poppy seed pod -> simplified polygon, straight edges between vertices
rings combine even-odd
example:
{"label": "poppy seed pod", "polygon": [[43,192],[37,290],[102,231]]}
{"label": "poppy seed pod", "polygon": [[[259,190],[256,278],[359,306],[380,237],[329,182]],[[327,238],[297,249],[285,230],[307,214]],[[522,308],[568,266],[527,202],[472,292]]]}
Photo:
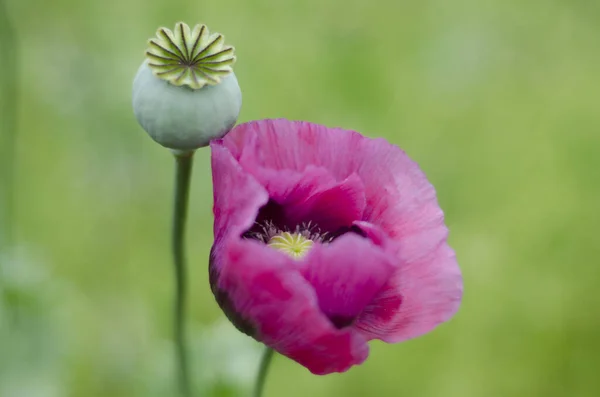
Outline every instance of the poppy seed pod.
{"label": "poppy seed pod", "polygon": [[205,25],[196,25],[193,29],[181,22],[176,24],[174,31],[164,28],[158,29],[155,39],[149,40],[149,47],[146,53],[146,58],[139,69],[133,83],[133,107],[136,118],[145,131],[157,142],[167,148],[184,151],[194,150],[208,145],[211,140],[223,137],[236,123],[241,107],[241,91],[231,66],[236,60],[233,47],[225,45],[223,36],[217,33],[210,33]]}

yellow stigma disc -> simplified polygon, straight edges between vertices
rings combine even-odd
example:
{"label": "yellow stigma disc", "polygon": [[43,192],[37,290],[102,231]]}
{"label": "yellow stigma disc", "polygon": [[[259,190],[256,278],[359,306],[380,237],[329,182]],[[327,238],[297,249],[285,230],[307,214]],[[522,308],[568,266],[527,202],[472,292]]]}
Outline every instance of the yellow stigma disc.
{"label": "yellow stigma disc", "polygon": [[295,259],[299,259],[305,256],[313,245],[313,241],[305,237],[298,233],[283,232],[272,237],[267,244],[269,246],[285,253],[289,255]]}

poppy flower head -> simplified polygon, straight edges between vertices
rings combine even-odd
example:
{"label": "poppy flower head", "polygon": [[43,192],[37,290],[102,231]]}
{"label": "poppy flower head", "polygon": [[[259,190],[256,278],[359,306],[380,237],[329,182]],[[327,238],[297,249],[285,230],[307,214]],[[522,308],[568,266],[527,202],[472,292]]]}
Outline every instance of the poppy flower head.
{"label": "poppy flower head", "polygon": [[419,169],[400,149],[381,140],[367,138],[355,132],[329,128],[309,123],[280,120],[264,120],[239,125],[224,138],[211,143],[214,191],[215,238],[209,267],[211,287],[220,306],[238,329],[303,365],[316,374],[342,372],[364,361],[368,355],[368,341],[376,338],[393,344],[426,333],[452,316],[458,308],[462,294],[462,281],[453,251],[446,244],[447,230],[433,188]]}

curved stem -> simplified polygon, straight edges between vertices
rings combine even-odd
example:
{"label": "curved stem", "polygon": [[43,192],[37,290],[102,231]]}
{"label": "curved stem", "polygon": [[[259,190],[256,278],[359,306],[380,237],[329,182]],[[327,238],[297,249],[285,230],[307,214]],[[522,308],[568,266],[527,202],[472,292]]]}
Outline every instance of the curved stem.
{"label": "curved stem", "polygon": [[2,53],[2,72],[0,76],[0,107],[2,114],[0,118],[0,252],[5,255],[11,252],[14,234],[15,191],[15,184],[17,117],[18,87],[18,46],[16,32],[8,14],[7,8],[4,1],[0,0],[0,53]]}
{"label": "curved stem", "polygon": [[272,360],[274,354],[274,350],[268,347],[266,347],[261,359],[259,370],[257,375],[253,397],[262,397],[265,382],[269,367]]}
{"label": "curved stem", "polygon": [[[17,114],[19,87],[19,57],[17,32],[11,20],[5,1],[0,0],[0,52],[2,56],[2,73],[0,73],[0,203],[0,256],[8,257],[9,262],[15,251],[15,217],[16,207],[15,190],[16,186]],[[12,323],[18,321],[21,299],[8,306]],[[3,269],[0,263],[0,300],[4,301],[8,299],[2,287],[4,283]]]}
{"label": "curved stem", "polygon": [[185,231],[189,194],[194,152],[175,153],[176,165],[175,198],[174,203],[172,237],[172,251],[175,269],[174,332],[176,348],[176,356],[178,371],[178,380],[180,395],[184,397],[191,397],[191,392],[186,344],[185,327],[186,293],[185,235]]}

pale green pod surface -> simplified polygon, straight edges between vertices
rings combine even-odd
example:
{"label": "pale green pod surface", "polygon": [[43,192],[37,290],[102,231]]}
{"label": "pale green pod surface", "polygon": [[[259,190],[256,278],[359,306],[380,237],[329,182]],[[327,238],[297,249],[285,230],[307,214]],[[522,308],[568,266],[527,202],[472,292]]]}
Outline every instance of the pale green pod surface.
{"label": "pale green pod surface", "polygon": [[232,47],[223,45],[223,36],[214,33],[210,35],[205,25],[197,25],[192,31],[186,24],[178,23],[173,32],[164,28],[158,30],[156,39],[150,40],[150,47],[146,54],[147,58],[140,67],[133,82],[133,108],[135,116],[142,127],[155,141],[168,148],[185,151],[192,150],[208,145],[211,140],[222,137],[235,125],[241,108],[242,98],[240,87],[231,66],[235,61]]}

